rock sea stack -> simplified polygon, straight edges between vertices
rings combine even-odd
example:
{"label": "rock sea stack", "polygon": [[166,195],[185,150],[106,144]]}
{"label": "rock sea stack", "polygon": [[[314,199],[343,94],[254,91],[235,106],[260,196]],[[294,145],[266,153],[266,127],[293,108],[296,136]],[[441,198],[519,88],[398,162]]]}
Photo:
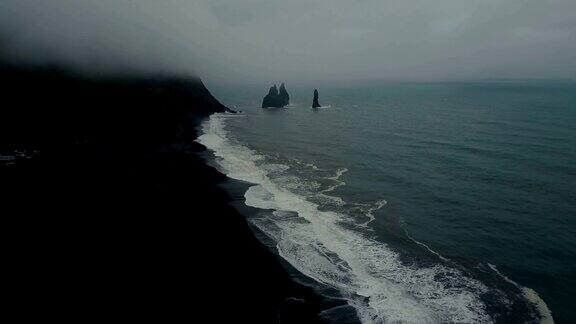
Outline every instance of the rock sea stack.
{"label": "rock sea stack", "polygon": [[314,108],[318,108],[322,106],[319,103],[319,96],[318,91],[316,88],[314,91],[313,103],[312,106]]}
{"label": "rock sea stack", "polygon": [[285,87],[284,83],[282,83],[279,91],[276,85],[273,85],[270,89],[268,93],[264,98],[262,104],[262,108],[281,108],[287,106],[289,103],[289,95]]}
{"label": "rock sea stack", "polygon": [[290,99],[289,95],[285,87],[285,85],[286,84],[282,83],[279,89],[279,99],[282,105],[285,106],[289,105]]}

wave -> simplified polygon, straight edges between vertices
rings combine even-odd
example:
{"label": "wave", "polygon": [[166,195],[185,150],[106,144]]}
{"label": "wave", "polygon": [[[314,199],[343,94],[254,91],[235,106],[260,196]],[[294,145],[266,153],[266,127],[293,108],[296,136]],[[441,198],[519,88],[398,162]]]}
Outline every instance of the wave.
{"label": "wave", "polygon": [[553,324],[554,322],[551,312],[546,303],[541,298],[536,291],[530,288],[526,287],[520,285],[503,274],[497,269],[495,265],[488,263],[489,267],[504,280],[509,283],[521,290],[525,298],[535,307],[539,314],[541,324]]}
{"label": "wave", "polygon": [[[350,216],[341,211],[323,208],[314,199],[298,192],[298,186],[318,188],[297,177],[288,178],[277,176],[291,167],[281,163],[271,162],[270,158],[242,144],[230,137],[225,127],[225,120],[236,115],[214,114],[202,125],[203,133],[197,140],[213,151],[220,169],[229,177],[254,184],[245,192],[245,203],[250,206],[274,211],[258,218],[251,218],[250,222],[274,240],[279,255],[303,274],[319,282],[337,288],[356,309],[363,323],[404,322],[432,323],[439,322],[482,323],[493,321],[481,296],[490,290],[485,284],[459,269],[442,263],[424,265],[403,262],[399,254],[383,242],[377,241],[350,224]],[[326,195],[346,183],[340,179],[348,170],[341,167],[334,175],[323,178],[334,183],[323,190],[317,190],[317,194]],[[366,227],[374,218],[374,212],[387,204],[382,200],[372,204],[356,204],[364,208],[368,221],[358,225]],[[320,169],[314,165],[307,165],[314,172]]]}
{"label": "wave", "polygon": [[[322,199],[331,201],[338,206],[342,206],[345,205],[345,201],[340,197],[332,195],[328,195],[328,193],[332,192],[338,188],[344,186],[346,183],[340,179],[345,173],[349,171],[347,168],[339,168],[335,173],[335,175],[324,178],[333,182],[333,184],[328,186],[327,188],[319,191],[318,196]],[[317,168],[314,170],[323,170],[318,168]]]}
{"label": "wave", "polygon": [[377,201],[373,204],[372,205],[368,204],[356,204],[362,206],[366,206],[367,208],[364,212],[365,216],[369,219],[368,220],[358,225],[360,227],[368,228],[368,225],[375,220],[375,218],[374,213],[382,208],[387,205],[387,201],[382,199],[382,200]]}

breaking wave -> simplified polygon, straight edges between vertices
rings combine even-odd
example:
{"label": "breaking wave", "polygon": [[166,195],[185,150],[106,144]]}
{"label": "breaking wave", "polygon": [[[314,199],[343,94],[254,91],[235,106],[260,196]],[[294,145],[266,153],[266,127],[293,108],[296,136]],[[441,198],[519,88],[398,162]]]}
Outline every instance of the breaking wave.
{"label": "breaking wave", "polygon": [[[224,114],[215,114],[202,125],[204,133],[197,140],[213,151],[219,167],[228,177],[254,184],[245,193],[245,203],[253,207],[272,210],[261,217],[249,219],[252,223],[274,240],[280,256],[305,275],[339,290],[356,309],[363,323],[399,322],[418,323],[452,322],[465,323],[477,323],[494,322],[481,296],[491,290],[484,283],[447,261],[425,264],[404,262],[398,253],[386,244],[375,239],[361,229],[374,220],[374,212],[387,204],[385,200],[368,203],[346,202],[341,198],[331,194],[346,183],[341,179],[348,169],[340,168],[329,172],[314,165],[300,162],[290,164],[277,158],[264,155],[231,138],[225,128],[225,120],[236,116]],[[364,218],[358,219],[344,211],[355,209],[363,210]],[[315,178],[299,176],[297,172],[321,174]],[[350,209],[340,208],[343,204],[352,205]]]}

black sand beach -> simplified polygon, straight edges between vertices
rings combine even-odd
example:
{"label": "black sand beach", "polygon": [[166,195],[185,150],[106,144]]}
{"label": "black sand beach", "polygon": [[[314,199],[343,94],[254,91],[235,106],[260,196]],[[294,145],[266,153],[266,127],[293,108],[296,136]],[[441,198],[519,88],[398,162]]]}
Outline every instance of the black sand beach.
{"label": "black sand beach", "polygon": [[3,285],[8,308],[21,320],[39,319],[64,321],[123,320],[190,321],[195,322],[298,323],[323,322],[318,315],[322,310],[344,303],[320,297],[311,289],[292,280],[275,255],[257,240],[244,219],[229,203],[235,199],[221,189],[222,184],[234,185],[199,156],[205,149],[195,142],[198,124],[209,114],[227,110],[206,89],[199,79],[175,78],[160,76],[85,77],[56,68],[18,67],[3,65],[0,69],[0,86],[3,105],[0,114],[0,194],[5,248]]}

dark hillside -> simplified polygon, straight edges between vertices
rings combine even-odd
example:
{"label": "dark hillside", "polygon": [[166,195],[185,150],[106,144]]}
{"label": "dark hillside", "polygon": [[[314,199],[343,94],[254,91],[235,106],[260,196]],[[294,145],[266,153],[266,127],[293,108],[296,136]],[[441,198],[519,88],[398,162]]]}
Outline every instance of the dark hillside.
{"label": "dark hillside", "polygon": [[[311,322],[326,304],[310,290],[292,282],[274,255],[256,240],[243,217],[227,204],[232,200],[217,186],[227,178],[209,166],[196,154],[204,149],[194,142],[197,124],[211,113],[227,110],[208,91],[198,79],[143,78],[86,78],[56,69],[20,68],[5,66],[0,71],[0,95],[3,103],[0,113],[0,202],[4,249],[3,293],[18,318],[82,322],[89,320],[137,320],[211,322],[278,322],[280,309],[291,309],[282,316],[284,322]],[[295,302],[290,297],[305,300]]]}

